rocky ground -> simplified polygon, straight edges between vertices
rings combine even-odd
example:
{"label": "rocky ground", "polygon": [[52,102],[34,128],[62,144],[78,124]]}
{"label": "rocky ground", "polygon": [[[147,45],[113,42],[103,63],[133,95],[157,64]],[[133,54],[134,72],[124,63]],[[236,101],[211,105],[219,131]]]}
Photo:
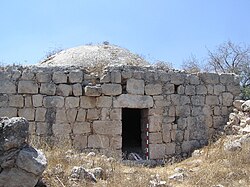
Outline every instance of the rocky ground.
{"label": "rocky ground", "polygon": [[[166,160],[160,165],[154,167],[154,164],[145,166],[131,162],[124,162],[115,158],[93,153],[77,153],[73,150],[61,149],[46,150],[45,153],[48,159],[48,167],[43,176],[42,181],[48,186],[72,186],[76,187],[85,186],[130,186],[147,186],[154,187],[158,186],[173,187],[192,187],[196,186],[225,187],[239,186],[244,187],[250,186],[250,149],[249,145],[250,139],[249,131],[241,130],[249,126],[250,108],[249,101],[245,102],[241,101],[234,101],[235,108],[225,129],[229,135],[224,135],[215,142],[199,150],[195,150],[190,158],[176,163],[174,159]],[[237,121],[235,117],[240,120]]]}

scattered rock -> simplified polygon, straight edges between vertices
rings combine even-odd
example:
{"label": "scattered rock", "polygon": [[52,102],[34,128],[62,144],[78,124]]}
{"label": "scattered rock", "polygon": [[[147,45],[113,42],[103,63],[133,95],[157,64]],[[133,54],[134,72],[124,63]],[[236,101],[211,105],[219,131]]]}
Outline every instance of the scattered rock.
{"label": "scattered rock", "polygon": [[234,140],[236,141],[229,141],[224,143],[224,150],[226,151],[233,152],[238,151],[242,149],[241,144],[238,140]]}
{"label": "scattered rock", "polygon": [[95,178],[98,179],[104,179],[104,171],[101,167],[97,167],[97,168],[88,169],[87,171],[94,174]]}
{"label": "scattered rock", "polygon": [[148,186],[153,187],[167,187],[166,182],[166,181],[161,180],[160,176],[158,175],[160,174],[155,174],[157,175],[152,175],[151,178],[150,182],[149,180],[150,185]]}
{"label": "scattered rock", "polygon": [[170,180],[183,181],[185,177],[186,179],[187,175],[187,174],[180,172],[182,173],[174,173],[173,175],[169,176],[169,178]]}
{"label": "scattered rock", "polygon": [[91,182],[96,183],[97,181],[97,180],[93,173],[89,172],[82,166],[78,167],[77,166],[73,167],[73,168],[71,172],[70,178],[74,180],[85,180],[87,182]]}
{"label": "scattered rock", "polygon": [[94,152],[89,152],[87,155],[87,157],[95,157],[96,155],[96,153]]}
{"label": "scattered rock", "polygon": [[242,110],[245,112],[250,112],[250,100],[248,100],[244,102],[241,106]]}
{"label": "scattered rock", "polygon": [[0,118],[0,187],[34,187],[37,183],[47,165],[47,161],[44,154],[40,151],[28,145],[26,141],[28,136],[29,123],[26,119],[18,117],[8,119],[10,118]]}

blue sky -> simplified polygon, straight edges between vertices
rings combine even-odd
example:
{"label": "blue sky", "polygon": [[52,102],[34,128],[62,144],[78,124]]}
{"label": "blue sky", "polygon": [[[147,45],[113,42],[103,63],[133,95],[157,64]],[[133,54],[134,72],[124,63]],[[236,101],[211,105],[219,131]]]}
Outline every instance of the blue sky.
{"label": "blue sky", "polygon": [[199,59],[204,59],[207,55],[207,48],[213,50],[216,46],[225,41],[230,40],[236,43],[241,43],[250,44],[250,0],[244,0],[150,0],[51,0],[0,0],[0,62],[4,64],[11,64],[15,63],[26,64],[35,64],[45,56],[47,52],[57,48],[63,49],[90,43],[101,43],[104,41],[108,41],[113,44],[126,48],[133,52],[143,56],[150,61],[161,60],[171,62],[176,68],[180,68],[182,62],[193,54]]}

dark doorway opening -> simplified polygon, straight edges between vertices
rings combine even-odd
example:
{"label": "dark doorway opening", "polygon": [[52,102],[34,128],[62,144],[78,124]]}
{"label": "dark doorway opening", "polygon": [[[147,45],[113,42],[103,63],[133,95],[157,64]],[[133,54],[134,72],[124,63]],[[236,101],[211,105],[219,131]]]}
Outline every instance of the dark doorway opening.
{"label": "dark doorway opening", "polygon": [[142,111],[141,109],[137,109],[123,108],[122,111],[122,149],[124,156],[132,152],[135,153],[140,154],[138,155],[143,156],[142,143]]}

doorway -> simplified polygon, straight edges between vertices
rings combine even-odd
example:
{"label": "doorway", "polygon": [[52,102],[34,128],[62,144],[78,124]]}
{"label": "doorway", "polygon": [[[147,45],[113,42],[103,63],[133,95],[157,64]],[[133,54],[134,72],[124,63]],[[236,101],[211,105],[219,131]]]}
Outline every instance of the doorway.
{"label": "doorway", "polygon": [[129,154],[130,153],[135,153],[139,154],[142,158],[145,158],[145,149],[144,151],[145,143],[145,126],[146,128],[145,122],[146,124],[145,115],[145,110],[143,109],[139,109],[123,108],[122,111],[122,151],[124,155],[125,156]]}

